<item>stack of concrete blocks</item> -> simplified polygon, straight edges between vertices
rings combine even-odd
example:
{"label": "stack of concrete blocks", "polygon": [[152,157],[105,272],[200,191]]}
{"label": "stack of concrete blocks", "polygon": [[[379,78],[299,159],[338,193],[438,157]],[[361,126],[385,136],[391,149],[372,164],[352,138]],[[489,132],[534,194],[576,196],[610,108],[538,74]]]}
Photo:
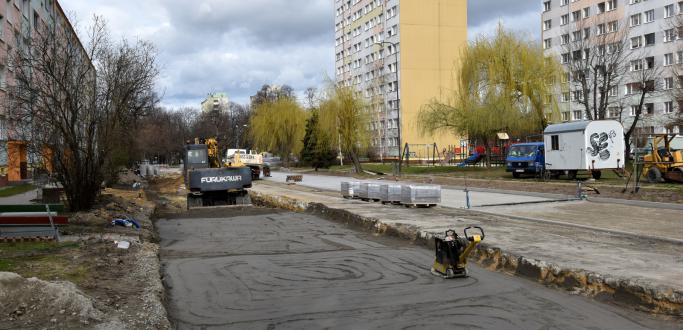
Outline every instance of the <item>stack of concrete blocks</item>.
{"label": "stack of concrete blocks", "polygon": [[398,184],[382,184],[380,187],[380,200],[383,204],[388,203],[401,203],[401,196],[402,186]]}
{"label": "stack of concrete blocks", "polygon": [[381,196],[380,195],[380,187],[381,185],[377,183],[361,183],[359,192],[358,197],[364,200],[372,200],[379,201]]}
{"label": "stack of concrete blocks", "polygon": [[441,187],[433,185],[403,185],[401,192],[401,203],[407,206],[435,206],[441,202]]}
{"label": "stack of concrete blocks", "polygon": [[344,181],[346,182],[341,182],[341,193],[343,198],[351,199],[356,197],[357,199],[360,188],[361,183],[357,181],[352,181],[348,182]]}

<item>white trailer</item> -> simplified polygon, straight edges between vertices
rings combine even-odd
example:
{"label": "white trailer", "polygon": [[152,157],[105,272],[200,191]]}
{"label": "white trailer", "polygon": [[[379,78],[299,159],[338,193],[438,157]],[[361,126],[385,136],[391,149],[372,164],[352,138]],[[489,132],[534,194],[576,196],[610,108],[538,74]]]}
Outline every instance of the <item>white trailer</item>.
{"label": "white trailer", "polygon": [[590,171],[595,179],[599,179],[601,175],[601,170],[612,169],[623,169],[625,165],[625,145],[623,127],[618,121],[608,120],[601,120],[597,121],[581,121],[550,125],[544,130],[545,160],[545,169],[555,177],[566,173],[571,179],[575,178],[578,171]]}

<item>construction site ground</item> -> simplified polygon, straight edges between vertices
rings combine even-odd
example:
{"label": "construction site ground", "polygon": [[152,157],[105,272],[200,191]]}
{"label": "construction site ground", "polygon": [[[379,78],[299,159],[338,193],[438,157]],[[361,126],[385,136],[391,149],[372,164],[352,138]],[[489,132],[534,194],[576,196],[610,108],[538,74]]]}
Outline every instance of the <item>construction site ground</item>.
{"label": "construction site ground", "polygon": [[[164,329],[170,327],[163,304],[164,293],[159,274],[158,241],[151,219],[155,205],[140,191],[134,190],[127,184],[114,189],[108,188],[100,196],[98,204],[92,211],[70,214],[70,225],[61,228],[60,242],[34,242],[0,243],[0,329],[65,329],[70,328],[127,329]],[[141,226],[139,230],[129,227],[114,227],[110,225],[113,216],[126,215],[133,217]],[[115,241],[130,241],[130,249],[117,248]]]}
{"label": "construction site ground", "polygon": [[[304,174],[304,181],[296,185],[285,185],[275,173],[273,181],[259,181],[252,190],[253,199],[266,204],[314,212],[358,223],[373,231],[399,236],[424,244],[429,244],[433,236],[451,228],[460,230],[469,225],[480,225],[486,229],[486,240],[477,253],[476,259],[485,267],[531,278],[545,284],[654,313],[683,317],[683,233],[681,223],[680,210],[649,208],[616,204],[574,201],[479,207],[470,210],[446,206],[451,202],[444,199],[444,206],[429,209],[398,206],[343,199],[338,191],[311,184],[317,177]],[[494,193],[486,197],[496,198]]]}

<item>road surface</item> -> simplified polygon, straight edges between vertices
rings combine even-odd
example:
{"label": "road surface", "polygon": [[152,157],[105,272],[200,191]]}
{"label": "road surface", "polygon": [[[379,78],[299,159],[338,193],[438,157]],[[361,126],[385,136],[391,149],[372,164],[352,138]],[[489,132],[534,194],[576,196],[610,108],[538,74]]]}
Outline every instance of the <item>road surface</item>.
{"label": "road surface", "polygon": [[167,286],[170,317],[179,329],[215,329],[219,328],[296,329],[338,328],[345,329],[452,328],[515,329],[624,329],[675,328],[675,324],[667,323],[636,313],[542,286],[527,280],[470,266],[471,278],[446,280],[430,275],[429,268],[433,260],[433,253],[427,248],[412,246],[398,239],[371,236],[336,223],[309,215],[268,209],[246,208],[194,210],[190,213],[178,215],[173,219],[160,219],[157,224],[161,238],[161,257],[165,282]]}

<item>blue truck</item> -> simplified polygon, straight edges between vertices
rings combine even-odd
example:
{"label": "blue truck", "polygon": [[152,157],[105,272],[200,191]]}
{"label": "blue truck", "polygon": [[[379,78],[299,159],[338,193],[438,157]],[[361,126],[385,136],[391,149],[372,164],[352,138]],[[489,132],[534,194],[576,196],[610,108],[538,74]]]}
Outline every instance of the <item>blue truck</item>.
{"label": "blue truck", "polygon": [[523,174],[527,174],[538,175],[542,173],[545,165],[544,144],[543,142],[535,142],[531,143],[527,143],[513,144],[509,150],[506,159],[506,172],[511,172],[514,178],[519,178]]}

